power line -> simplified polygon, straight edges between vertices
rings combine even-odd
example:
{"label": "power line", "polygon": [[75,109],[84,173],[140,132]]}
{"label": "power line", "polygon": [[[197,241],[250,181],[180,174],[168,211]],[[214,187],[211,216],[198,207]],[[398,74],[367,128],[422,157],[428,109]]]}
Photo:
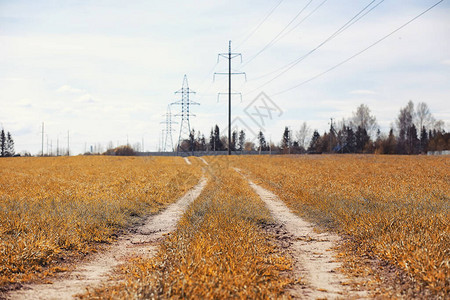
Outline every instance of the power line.
{"label": "power line", "polygon": [[305,21],[313,14],[324,4],[329,0],[324,0],[307,15],[301,20],[293,27],[288,31],[284,34],[279,37],[275,42],[277,42],[290,33],[299,26]]}
{"label": "power line", "polygon": [[378,4],[373,7],[367,12],[361,16],[360,15],[377,0],[373,0],[362,9],[348,21],[343,25],[336,31],[317,46],[305,54],[291,62],[280,68],[274,72],[282,71],[274,77],[263,84],[247,93],[248,94],[260,89],[278,78],[291,69],[310,55],[316,51],[321,47],[346,30],[358,21],[364,16],[384,1],[385,0],[381,0]]}
{"label": "power line", "polygon": [[399,27],[387,35],[380,39],[375,42],[369,46],[334,66],[325,71],[314,76],[290,88],[283,90],[272,95],[273,96],[279,95],[301,86],[313,80],[318,78],[346,63],[356,57],[373,47],[394,34],[408,25],[429,11],[445,0],[441,0],[436,3],[421,13]]}
{"label": "power line", "polygon": [[245,62],[242,66],[243,67],[252,61],[269,47],[273,44],[278,37],[292,24],[303,12],[314,0],[310,0],[296,15],[277,35],[267,44],[259,51],[254,55],[250,57],[250,59]]}
{"label": "power line", "polygon": [[280,0],[269,12],[259,24],[255,27],[253,31],[248,34],[244,39],[236,48],[240,48],[248,39],[250,39],[262,25],[272,14],[279,6],[284,0]]}

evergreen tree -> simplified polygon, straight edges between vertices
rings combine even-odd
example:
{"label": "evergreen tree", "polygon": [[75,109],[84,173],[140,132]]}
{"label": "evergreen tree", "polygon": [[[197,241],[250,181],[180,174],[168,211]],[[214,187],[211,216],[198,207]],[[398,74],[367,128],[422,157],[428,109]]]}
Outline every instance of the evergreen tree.
{"label": "evergreen tree", "polygon": [[425,153],[427,152],[428,136],[427,131],[425,127],[426,126],[422,126],[422,128],[420,136],[420,151],[421,153]]}
{"label": "evergreen tree", "polygon": [[291,141],[289,128],[286,126],[284,131],[283,133],[283,137],[281,143],[281,149],[285,152],[283,153],[288,153],[289,150],[291,145]]}
{"label": "evergreen tree", "polygon": [[2,129],[0,133],[0,156],[3,157],[5,156],[6,148],[6,136],[4,130]]}
{"label": "evergreen tree", "polygon": [[195,143],[195,131],[196,130],[192,129],[189,135],[189,151],[194,151],[196,150]]}
{"label": "evergreen tree", "polygon": [[9,156],[11,157],[15,155],[14,145],[14,141],[13,140],[10,132],[8,132],[6,138],[5,156]]}
{"label": "evergreen tree", "polygon": [[236,130],[233,130],[231,138],[231,143],[230,147],[231,151],[236,151],[237,138],[238,138],[237,136],[238,134]]}
{"label": "evergreen tree", "polygon": [[327,147],[325,151],[330,152],[328,153],[334,152],[336,151],[338,147],[337,148],[338,141],[335,128],[334,129],[334,124],[332,121],[330,124],[330,131],[327,137],[328,141],[327,142]]}
{"label": "evergreen tree", "polygon": [[345,146],[344,147],[344,151],[342,152],[349,153],[355,153],[356,151],[356,138],[353,130],[350,126],[346,126],[345,130],[346,132],[345,136],[346,136]]}
{"label": "evergreen tree", "polygon": [[262,151],[266,151],[267,149],[267,145],[263,132],[260,130],[258,134],[259,148]]}
{"label": "evergreen tree", "polygon": [[383,142],[383,153],[386,154],[395,154],[397,149],[397,143],[392,127],[389,132],[388,138]]}
{"label": "evergreen tree", "polygon": [[359,126],[358,126],[357,130],[355,134],[356,144],[356,152],[361,153],[363,153],[367,144],[369,143],[370,139],[370,138],[367,133],[366,129]]}
{"label": "evergreen tree", "polygon": [[414,109],[414,105],[412,101],[409,101],[407,105],[400,110],[397,120],[397,126],[399,134],[398,138],[397,147],[397,153],[404,154],[408,153],[408,149],[407,136],[408,132],[413,125]]}
{"label": "evergreen tree", "polygon": [[215,125],[214,134],[214,139],[215,147],[216,151],[222,151],[224,150],[224,146],[220,138],[220,130],[218,125]]}
{"label": "evergreen tree", "polygon": [[407,154],[418,154],[419,152],[420,142],[417,135],[417,130],[414,124],[411,124],[413,125],[409,127],[406,136],[406,150]]}
{"label": "evergreen tree", "polygon": [[244,130],[241,130],[239,133],[238,143],[239,147],[238,151],[243,151],[244,149],[246,138],[245,139],[245,134]]}
{"label": "evergreen tree", "polygon": [[214,133],[212,127],[211,129],[209,141],[209,147],[210,151],[215,151],[215,146]]}
{"label": "evergreen tree", "polygon": [[320,147],[320,141],[321,137],[318,131],[316,130],[315,130],[311,139],[310,144],[308,148],[308,152],[320,152],[319,145]]}

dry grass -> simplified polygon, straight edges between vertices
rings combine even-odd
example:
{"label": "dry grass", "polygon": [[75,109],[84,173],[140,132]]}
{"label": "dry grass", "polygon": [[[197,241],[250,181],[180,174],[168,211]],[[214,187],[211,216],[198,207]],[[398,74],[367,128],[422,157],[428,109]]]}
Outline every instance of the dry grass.
{"label": "dry grass", "polygon": [[241,176],[218,161],[208,169],[210,178],[208,185],[199,197],[192,204],[179,222],[177,230],[168,236],[161,246],[157,256],[152,259],[138,258],[122,268],[122,280],[120,284],[92,291],[83,297],[87,298],[129,299],[168,298],[226,299],[233,298],[247,298],[254,299],[283,297],[285,288],[291,281],[284,272],[291,268],[291,261],[281,254],[276,246],[258,224],[270,222],[269,212]]}
{"label": "dry grass", "polygon": [[[430,295],[447,297],[450,292],[450,216],[449,212],[450,188],[450,157],[362,156],[352,155],[338,156],[325,156],[258,157],[236,157],[233,163],[240,168],[248,170],[254,178],[279,195],[293,211],[317,223],[339,231],[340,233],[350,237],[352,252],[346,255],[358,255],[378,258],[404,271],[414,284],[412,294]],[[407,295],[410,291],[402,291]]]}
{"label": "dry grass", "polygon": [[59,158],[13,158],[0,160],[0,286],[46,276],[63,269],[57,264],[64,258],[81,256],[96,250],[100,243],[108,243],[112,241],[115,233],[148,213],[156,213],[174,201],[195,184],[201,175],[200,167],[189,166],[180,158],[132,158],[100,157],[61,157]]}

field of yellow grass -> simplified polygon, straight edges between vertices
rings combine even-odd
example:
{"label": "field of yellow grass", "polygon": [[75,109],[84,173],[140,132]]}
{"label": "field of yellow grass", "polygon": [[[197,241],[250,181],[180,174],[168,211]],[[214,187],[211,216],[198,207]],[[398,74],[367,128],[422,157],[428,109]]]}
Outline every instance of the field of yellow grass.
{"label": "field of yellow grass", "polygon": [[279,250],[270,234],[265,231],[261,225],[272,221],[268,210],[241,175],[219,160],[208,167],[209,182],[202,193],[190,206],[180,221],[175,232],[169,235],[162,244],[157,255],[150,259],[136,259],[129,264],[122,267],[121,284],[91,291],[83,297],[87,298],[120,299],[180,298],[216,299],[245,298],[249,299],[278,298],[284,295],[286,286],[292,281],[285,272],[291,268],[292,262]]}
{"label": "field of yellow grass", "polygon": [[118,232],[147,214],[156,213],[170,204],[198,182],[202,172],[199,166],[188,166],[182,158],[67,157],[57,158],[6,158],[0,160],[0,286],[44,277],[61,270],[61,261],[68,258],[76,258],[98,249],[100,244],[112,242]]}
{"label": "field of yellow grass", "polygon": [[274,192],[296,213],[329,229],[335,230],[348,238],[347,250],[352,249],[346,256],[353,255],[375,258],[388,263],[404,271],[413,283],[412,291],[403,291],[404,295],[411,295],[423,291],[422,295],[449,296],[450,289],[450,157],[394,156],[323,155],[321,156],[277,156],[233,157],[228,163],[249,172],[252,178]]}
{"label": "field of yellow grass", "polygon": [[[337,231],[346,242],[338,248],[348,275],[375,278],[377,290],[374,295],[389,297],[447,297],[450,293],[450,157],[345,155],[321,155],[317,156],[257,156],[205,157],[208,166],[196,158],[190,158],[191,166],[179,157],[140,158],[105,157],[14,158],[0,159],[0,287],[46,277],[67,267],[66,261],[74,261],[91,252],[101,250],[103,244],[113,242],[119,233],[148,214],[158,213],[198,183],[203,172],[208,178],[208,183],[202,193],[187,209],[176,227],[160,244],[156,256],[149,258],[138,257],[121,266],[115,280],[82,296],[88,298],[289,298],[287,289],[296,279],[291,271],[293,264],[291,256],[279,247],[274,233],[266,229],[274,222],[264,204],[234,167],[279,196],[293,212],[327,230]],[[395,269],[395,276],[406,282],[388,282],[378,270],[380,264]],[[381,263],[369,265],[366,258]]]}

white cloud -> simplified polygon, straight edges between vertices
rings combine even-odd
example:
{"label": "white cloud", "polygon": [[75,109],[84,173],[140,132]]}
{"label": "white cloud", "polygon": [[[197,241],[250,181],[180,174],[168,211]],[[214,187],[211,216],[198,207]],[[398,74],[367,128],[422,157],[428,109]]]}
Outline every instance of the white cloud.
{"label": "white cloud", "polygon": [[74,93],[72,94],[82,93],[85,91],[83,90],[72,87],[68,85],[64,85],[62,86],[56,90],[57,92],[62,93]]}
{"label": "white cloud", "polygon": [[445,65],[450,65],[450,59],[446,59],[441,62],[441,63]]}

